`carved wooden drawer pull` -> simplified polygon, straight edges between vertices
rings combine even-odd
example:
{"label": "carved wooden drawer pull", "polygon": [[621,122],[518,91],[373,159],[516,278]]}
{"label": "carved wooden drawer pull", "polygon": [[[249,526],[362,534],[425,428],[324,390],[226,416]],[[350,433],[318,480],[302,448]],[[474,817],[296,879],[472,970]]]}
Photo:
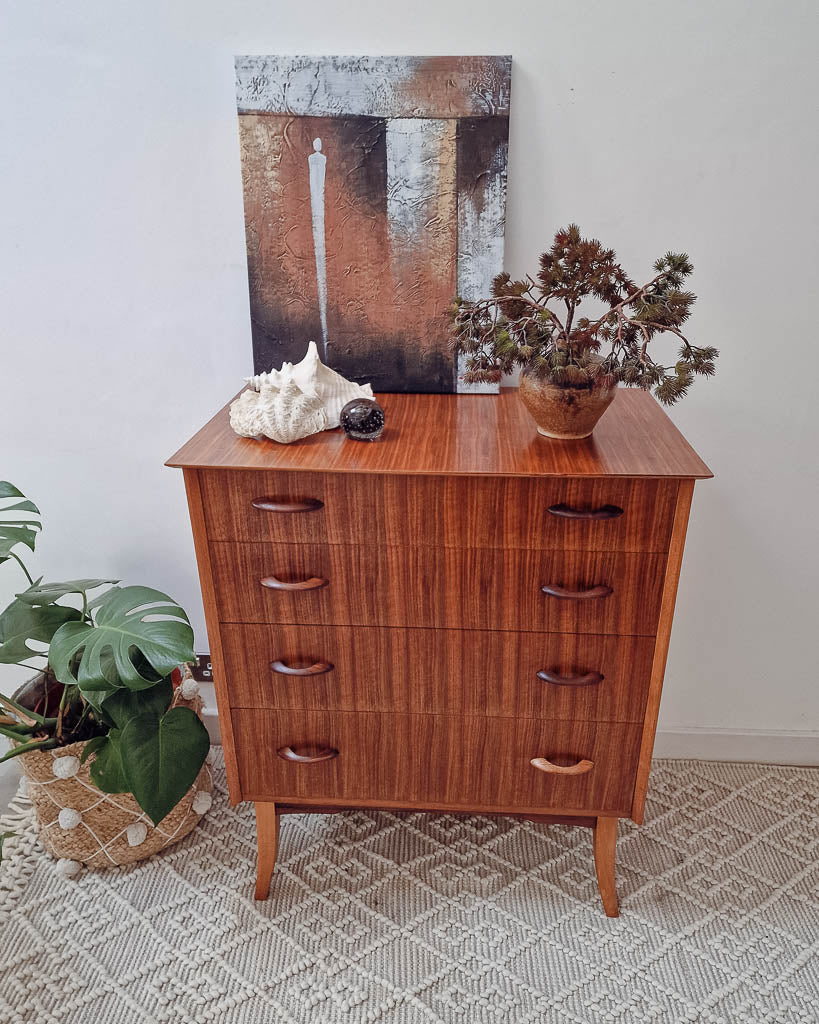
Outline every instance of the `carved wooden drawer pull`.
{"label": "carved wooden drawer pull", "polygon": [[277,753],[280,758],[293,762],[308,764],[330,760],[338,756],[338,750],[328,747],[319,749],[313,754],[299,754],[290,746],[285,746],[278,749]]}
{"label": "carved wooden drawer pull", "polygon": [[584,759],[573,765],[569,766],[563,766],[555,764],[543,757],[538,757],[531,760],[530,764],[539,770],[549,774],[572,775],[579,775],[587,773],[593,769],[594,764],[591,760]]}
{"label": "carved wooden drawer pull", "polygon": [[546,670],[541,670],[537,672],[537,677],[543,681],[554,685],[567,686],[576,686],[580,687],[599,684],[603,681],[604,677],[600,672],[590,672],[583,674],[571,676],[565,676]]}
{"label": "carved wooden drawer pull", "polygon": [[300,581],[289,583],[272,576],[261,578],[260,582],[263,587],[273,590],[291,592],[313,590],[320,589],[328,585],[329,581],[323,578],[313,577]]}
{"label": "carved wooden drawer pull", "polygon": [[270,668],[277,673],[292,676],[312,676],[327,673],[333,669],[333,664],[326,662],[317,662],[308,667],[302,668],[295,668],[288,665],[280,660],[276,660],[270,663]]}
{"label": "carved wooden drawer pull", "polygon": [[618,506],[606,504],[596,509],[585,510],[576,508],[563,503],[559,503],[549,507],[548,512],[552,515],[563,518],[587,520],[605,520],[617,518],[622,515],[624,510]]}
{"label": "carved wooden drawer pull", "polygon": [[613,593],[613,587],[606,585],[599,585],[588,589],[576,590],[569,589],[558,585],[546,584],[541,587],[541,591],[548,596],[564,599],[581,600],[606,598]]}
{"label": "carved wooden drawer pull", "polygon": [[267,497],[260,497],[252,500],[251,505],[259,510],[283,513],[305,512],[318,510],[324,507],[324,503],[319,499],[308,498],[289,502],[281,501]]}

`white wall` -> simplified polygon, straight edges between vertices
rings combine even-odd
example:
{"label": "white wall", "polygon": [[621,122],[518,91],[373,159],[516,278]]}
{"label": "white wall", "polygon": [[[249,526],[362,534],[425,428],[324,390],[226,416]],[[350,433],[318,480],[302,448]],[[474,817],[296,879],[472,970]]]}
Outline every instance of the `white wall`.
{"label": "white wall", "polygon": [[[232,60],[234,52],[511,53],[515,56],[506,265],[515,273],[530,269],[555,228],[573,219],[614,247],[635,276],[668,248],[687,249],[696,265],[693,336],[723,349],[717,379],[702,383],[671,415],[717,474],[697,488],[672,643],[662,724],[665,729],[819,730],[816,629],[818,560],[815,355],[817,19],[812,2],[599,0],[591,2],[444,0],[288,3],[265,0],[145,0],[138,4],[100,0],[3,4],[0,73],[0,267],[2,354],[0,361],[0,471],[40,503],[46,520],[35,568],[51,577],[110,574],[166,589],[189,608],[204,645],[201,608],[180,473],[161,464],[239,385],[251,362]],[[0,597],[11,590],[6,571]]]}

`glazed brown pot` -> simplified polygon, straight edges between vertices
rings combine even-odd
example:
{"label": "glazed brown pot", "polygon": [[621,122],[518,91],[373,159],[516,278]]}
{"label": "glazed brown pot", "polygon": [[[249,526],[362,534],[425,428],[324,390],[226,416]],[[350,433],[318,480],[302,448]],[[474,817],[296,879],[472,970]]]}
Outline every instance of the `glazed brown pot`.
{"label": "glazed brown pot", "polygon": [[578,439],[588,437],[614,398],[617,385],[607,388],[596,386],[577,387],[554,384],[550,379],[536,374],[525,368],[520,375],[519,394],[527,410],[534,419],[539,433],[545,436],[558,439]]}

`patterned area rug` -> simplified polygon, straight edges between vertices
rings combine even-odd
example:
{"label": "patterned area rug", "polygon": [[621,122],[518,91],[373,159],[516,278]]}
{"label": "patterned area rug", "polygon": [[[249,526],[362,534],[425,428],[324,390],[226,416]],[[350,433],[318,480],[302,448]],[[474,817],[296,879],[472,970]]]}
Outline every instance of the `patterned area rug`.
{"label": "patterned area rug", "polygon": [[64,881],[37,843],[27,802],[19,797],[0,831],[14,828],[0,871],[0,1020],[5,1024],[134,1024],[145,1022],[244,1024],[484,1024],[682,1024],[817,1024],[819,1020],[819,770],[676,761],[655,764],[645,827],[620,823],[619,863],[620,919],[607,920],[597,899],[588,830],[489,818],[358,812],[283,818],[279,860],[268,903],[253,902],[254,826],[252,806],[228,807],[222,761],[217,757],[214,808],[186,841],[145,863]]}

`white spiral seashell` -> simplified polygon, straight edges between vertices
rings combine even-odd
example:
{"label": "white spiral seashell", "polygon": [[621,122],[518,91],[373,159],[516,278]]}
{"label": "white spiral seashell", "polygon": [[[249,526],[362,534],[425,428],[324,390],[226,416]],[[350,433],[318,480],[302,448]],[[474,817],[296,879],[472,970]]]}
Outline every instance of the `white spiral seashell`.
{"label": "white spiral seashell", "polygon": [[180,691],[181,695],[184,699],[191,700],[198,696],[200,688],[199,687],[199,683],[193,679],[187,679],[181,684]]}
{"label": "white spiral seashell", "polygon": [[76,756],[70,755],[66,755],[54,758],[52,769],[54,775],[58,778],[63,779],[67,779],[76,775],[80,766],[80,761]]}
{"label": "white spiral seashell", "polygon": [[[345,404],[355,398],[361,397],[373,399],[374,395],[370,384],[360,385],[348,380],[321,362],[315,342],[310,341],[305,358],[297,364],[285,362],[279,371],[274,370],[245,379],[256,393],[261,394],[267,389],[282,390],[287,383],[294,382],[302,392],[317,395],[326,414],[327,423],[323,429],[333,429],[340,425],[340,412]],[[259,436],[257,432],[241,436]],[[233,412],[231,408],[231,424],[233,425]],[[246,391],[237,402],[244,398]]]}
{"label": "white spiral seashell", "polygon": [[126,835],[129,846],[134,847],[141,845],[147,837],[148,830],[146,825],[142,820],[129,825],[126,830]]}
{"label": "white spiral seashell", "polygon": [[58,820],[59,826],[64,830],[70,830],[78,826],[82,820],[82,814],[74,808],[64,808],[59,811]]}
{"label": "white spiral seashell", "polygon": [[195,814],[203,815],[208,811],[212,805],[212,798],[211,794],[205,791],[200,791],[195,794],[191,807]]}
{"label": "white spiral seashell", "polygon": [[73,859],[62,858],[57,861],[56,868],[58,874],[67,879],[73,879],[80,873],[82,865]]}

